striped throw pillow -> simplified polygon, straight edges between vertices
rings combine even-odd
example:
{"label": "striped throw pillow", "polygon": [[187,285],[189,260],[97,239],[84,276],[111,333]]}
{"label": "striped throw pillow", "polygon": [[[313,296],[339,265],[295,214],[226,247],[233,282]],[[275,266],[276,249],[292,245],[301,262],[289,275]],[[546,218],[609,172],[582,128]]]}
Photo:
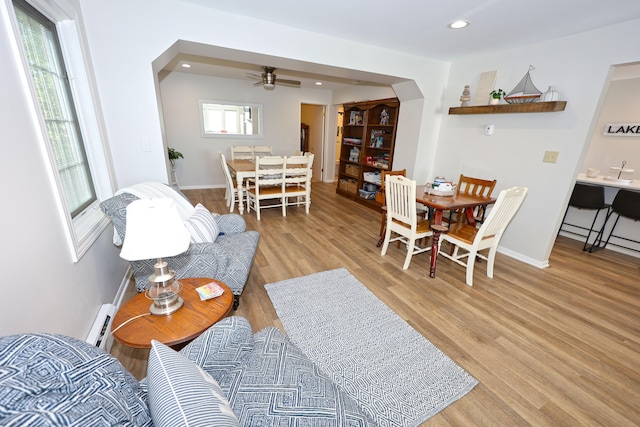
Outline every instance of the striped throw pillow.
{"label": "striped throw pillow", "polygon": [[191,235],[191,243],[210,243],[215,241],[220,232],[218,225],[213,216],[208,210],[208,209],[201,204],[197,204],[193,213],[188,219],[184,221],[185,226]]}
{"label": "striped throw pillow", "polygon": [[152,347],[149,355],[147,376],[149,407],[154,426],[163,427],[187,426],[192,427],[239,427],[240,425],[228,401],[216,381],[196,364],[179,353],[155,340],[151,341]]}

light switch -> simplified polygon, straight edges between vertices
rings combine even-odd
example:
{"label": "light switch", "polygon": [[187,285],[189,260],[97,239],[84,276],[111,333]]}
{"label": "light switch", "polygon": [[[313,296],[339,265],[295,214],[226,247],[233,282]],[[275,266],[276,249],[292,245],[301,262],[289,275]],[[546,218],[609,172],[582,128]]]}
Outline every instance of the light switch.
{"label": "light switch", "polygon": [[543,162],[552,163],[556,163],[559,155],[559,152],[555,151],[545,151],[545,156],[544,154]]}

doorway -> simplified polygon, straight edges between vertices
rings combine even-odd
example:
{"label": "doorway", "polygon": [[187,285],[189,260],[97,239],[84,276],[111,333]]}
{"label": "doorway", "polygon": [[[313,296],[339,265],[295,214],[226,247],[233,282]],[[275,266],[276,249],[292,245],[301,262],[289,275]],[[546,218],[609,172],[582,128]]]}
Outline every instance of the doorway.
{"label": "doorway", "polygon": [[314,154],[313,176],[313,180],[319,181],[323,181],[324,166],[323,155],[325,132],[325,117],[326,105],[306,104],[301,105],[301,111],[300,122],[306,126],[308,151]]}

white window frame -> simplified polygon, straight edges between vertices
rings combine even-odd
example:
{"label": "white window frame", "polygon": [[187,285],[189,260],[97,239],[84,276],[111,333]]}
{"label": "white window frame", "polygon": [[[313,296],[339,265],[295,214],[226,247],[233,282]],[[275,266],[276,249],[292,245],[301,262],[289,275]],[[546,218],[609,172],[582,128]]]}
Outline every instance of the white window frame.
{"label": "white window frame", "polygon": [[[262,125],[263,121],[263,108],[262,104],[250,103],[233,101],[207,100],[202,99],[198,100],[201,137],[228,138],[236,138],[259,139],[263,138],[263,129]],[[256,116],[253,121],[255,127],[255,123],[257,120],[257,126],[254,130],[254,134],[230,133],[207,130],[205,122],[205,105],[214,105],[223,111],[249,107],[256,112],[253,114]],[[239,121],[234,124],[238,127],[242,126]]]}
{"label": "white window frame", "polygon": [[43,116],[30,73],[30,69],[23,49],[13,6],[12,0],[4,0],[0,5],[0,14],[8,30],[17,64],[21,67],[22,81],[26,96],[31,101],[29,105],[34,125],[45,159],[45,164],[55,198],[59,216],[62,222],[73,262],[78,262],[109,225],[109,221],[99,208],[100,200],[110,196],[115,181],[112,175],[105,135],[104,125],[99,115],[97,91],[89,63],[84,53],[86,44],[78,17],[72,5],[65,0],[57,0],[55,4],[44,0],[27,0],[28,3],[50,20],[55,23],[70,84],[73,99],[95,190],[97,199],[73,219],[64,200],[62,186],[57,169],[53,148],[49,141]]}

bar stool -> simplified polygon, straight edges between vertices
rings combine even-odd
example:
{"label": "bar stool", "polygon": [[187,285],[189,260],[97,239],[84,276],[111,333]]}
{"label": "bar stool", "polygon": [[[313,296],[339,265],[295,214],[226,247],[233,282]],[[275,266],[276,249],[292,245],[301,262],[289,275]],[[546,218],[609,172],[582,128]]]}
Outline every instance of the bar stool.
{"label": "bar stool", "polygon": [[[640,192],[620,189],[616,195],[603,225],[589,251],[589,252],[606,247],[611,237],[615,237],[624,240],[636,243],[640,243],[639,241],[634,240],[621,236],[613,234],[616,226],[620,217],[625,217],[636,221],[640,220]],[[604,244],[602,245],[605,227],[614,212],[618,215]],[[638,251],[632,248],[624,248]]]}
{"label": "bar stool", "polygon": [[[587,245],[600,211],[607,208],[607,213],[605,218],[608,218],[609,210],[609,205],[605,203],[605,191],[603,186],[588,185],[576,183],[573,190],[571,197],[563,218],[558,234],[562,231],[562,225],[567,225],[589,231],[584,242],[583,251],[587,251]],[[570,207],[574,207],[580,209],[597,210],[590,228],[564,222]],[[565,232],[581,235],[581,234],[565,230]]]}

